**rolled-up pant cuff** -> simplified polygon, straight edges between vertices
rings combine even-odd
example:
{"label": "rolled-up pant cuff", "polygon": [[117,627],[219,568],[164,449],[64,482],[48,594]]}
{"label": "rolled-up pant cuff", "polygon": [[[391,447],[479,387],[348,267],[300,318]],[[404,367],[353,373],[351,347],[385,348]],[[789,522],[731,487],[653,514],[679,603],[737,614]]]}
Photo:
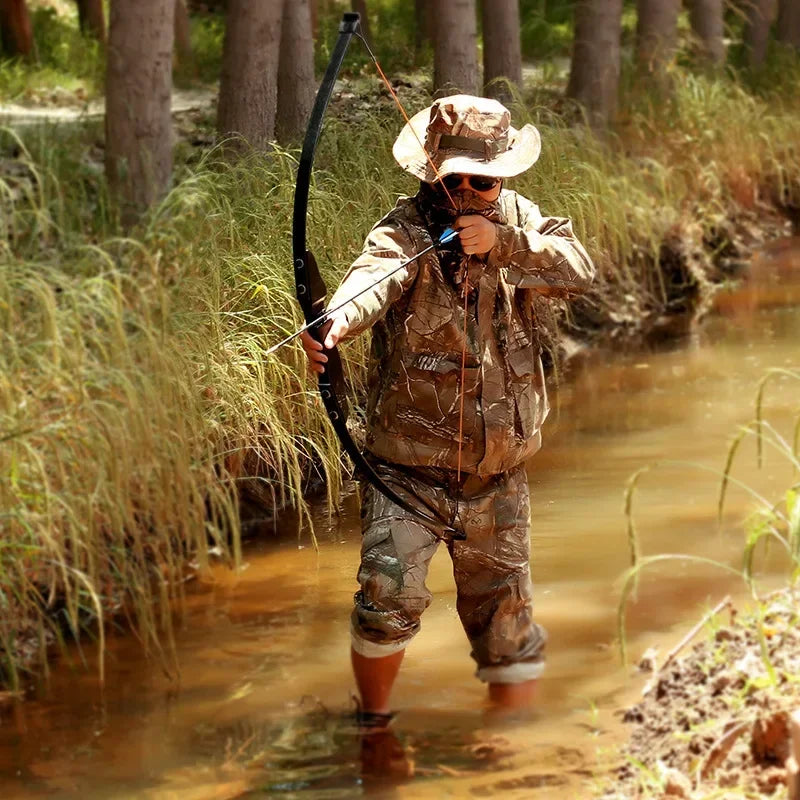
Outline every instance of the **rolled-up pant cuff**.
{"label": "rolled-up pant cuff", "polygon": [[353,650],[363,657],[370,658],[380,658],[392,655],[406,648],[410,642],[411,638],[398,642],[380,643],[372,642],[361,637],[351,624],[351,642]]}
{"label": "rolled-up pant cuff", "polygon": [[479,667],[475,674],[482,681],[487,683],[508,684],[521,683],[539,678],[544,673],[545,662],[543,661],[521,662],[507,665]]}

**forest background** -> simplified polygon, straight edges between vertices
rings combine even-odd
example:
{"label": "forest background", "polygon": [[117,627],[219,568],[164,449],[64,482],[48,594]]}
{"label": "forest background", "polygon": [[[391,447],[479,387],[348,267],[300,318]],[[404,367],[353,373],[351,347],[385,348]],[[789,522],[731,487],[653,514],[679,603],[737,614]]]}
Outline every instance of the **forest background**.
{"label": "forest background", "polygon": [[[44,667],[52,644],[88,630],[102,642],[105,619],[126,618],[146,647],[163,647],[189,570],[203,569],[211,557],[239,560],[243,524],[294,508],[301,530],[310,522],[306,500],[312,490],[325,492],[331,510],[339,504],[347,469],[298,347],[265,359],[265,350],[300,324],[291,277],[290,219],[298,148],[316,87],[347,5],[333,0],[205,3],[164,0],[0,1],[0,98],[18,105],[68,105],[80,110],[104,95],[106,115],[69,125],[9,125],[0,132],[0,608],[1,680],[15,687]],[[368,0],[354,4],[364,17],[363,32],[404,105],[413,114],[438,94],[459,90],[494,95],[510,105],[515,123],[533,122],[542,130],[543,157],[515,186],[549,213],[569,215],[600,268],[600,281],[569,317],[558,312],[550,359],[555,374],[570,352],[599,340],[622,344],[683,336],[706,310],[716,288],[738,278],[749,247],[771,233],[800,225],[800,0],[693,0],[686,9],[677,0],[552,0],[436,0],[432,3]],[[403,122],[364,47],[349,52],[321,144],[310,203],[310,243],[329,285],[336,283],[374,221],[415,186],[393,163],[390,146]],[[365,341],[344,349],[355,406],[363,394]],[[175,89],[204,89],[212,104],[186,116],[171,113]]]}

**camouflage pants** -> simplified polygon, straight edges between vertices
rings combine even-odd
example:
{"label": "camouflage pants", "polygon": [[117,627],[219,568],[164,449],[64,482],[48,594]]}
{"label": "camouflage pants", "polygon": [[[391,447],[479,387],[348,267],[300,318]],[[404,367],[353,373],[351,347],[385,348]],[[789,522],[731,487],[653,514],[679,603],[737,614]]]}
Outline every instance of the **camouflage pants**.
{"label": "camouflage pants", "polygon": [[[412,468],[380,462],[375,465],[382,479],[429,513],[432,508],[466,533],[466,541],[447,541],[457,589],[457,611],[472,647],[472,656],[477,664],[477,676],[485,682],[515,683],[539,677],[544,667],[545,630],[533,621],[530,567],[530,507],[527,477],[523,467],[490,478],[464,474],[459,488],[454,471],[430,468]],[[362,504],[362,549],[358,580],[362,589],[356,593],[351,629],[353,649],[367,657],[384,657],[405,648],[420,628],[420,617],[433,598],[425,584],[429,563],[441,541],[422,522],[367,485]]]}

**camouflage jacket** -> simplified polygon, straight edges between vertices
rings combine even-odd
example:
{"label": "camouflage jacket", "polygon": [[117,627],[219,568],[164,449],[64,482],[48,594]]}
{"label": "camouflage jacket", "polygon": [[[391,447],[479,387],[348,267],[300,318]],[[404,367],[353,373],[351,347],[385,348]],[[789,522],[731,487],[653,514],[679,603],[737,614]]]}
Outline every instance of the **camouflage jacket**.
{"label": "camouflage jacket", "polygon": [[[491,219],[498,223],[497,242],[489,254],[478,256],[432,250],[344,307],[350,327],[348,339],[372,327],[373,333],[368,385],[367,451],[384,460],[411,466],[458,468],[458,430],[462,429],[461,467],[464,472],[487,476],[508,471],[536,452],[541,444],[540,429],[549,409],[541,360],[534,300],[537,294],[565,297],[584,291],[594,276],[594,267],[584,248],[573,235],[570,220],[542,216],[537,206],[513,191],[502,190]],[[431,225],[417,197],[400,199],[394,209],[371,230],[360,257],[353,264],[328,306],[332,308],[433,243]],[[463,417],[461,407],[462,359],[465,355]],[[466,304],[464,294],[464,274],[469,277]]]}

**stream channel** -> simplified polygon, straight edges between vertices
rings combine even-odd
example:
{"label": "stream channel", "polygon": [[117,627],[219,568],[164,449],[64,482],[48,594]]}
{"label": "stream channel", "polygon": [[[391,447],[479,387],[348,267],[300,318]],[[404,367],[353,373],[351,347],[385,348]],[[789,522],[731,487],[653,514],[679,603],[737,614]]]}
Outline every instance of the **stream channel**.
{"label": "stream channel", "polygon": [[[622,576],[630,561],[623,501],[626,483],[639,468],[653,467],[641,477],[632,508],[643,554],[688,553],[740,567],[748,517],[757,507],[750,493],[738,485],[729,490],[721,527],[716,524],[720,479],[730,444],[740,427],[754,419],[757,385],[769,368],[800,369],[800,247],[796,241],[776,244],[755,260],[750,280],[742,287],[719,295],[715,310],[689,342],[668,351],[595,355],[574,368],[555,396],[542,450],[529,465],[533,504],[532,553],[538,619],[549,629],[548,665],[535,710],[502,719],[488,713],[457,616],[449,559],[442,548],[434,558],[428,582],[435,598],[407,655],[394,694],[392,762],[405,779],[381,780],[361,774],[365,747],[353,729],[348,629],[360,538],[354,497],[348,500],[345,514],[331,526],[322,507],[317,509],[318,553],[306,536],[263,537],[245,547],[245,567],[237,575],[220,567],[190,589],[175,643],[179,672],[164,658],[145,658],[131,633],[110,636],[104,689],[98,681],[95,647],[90,643],[53,663],[49,681],[22,701],[0,704],[0,798],[145,798],[149,800],[271,797],[321,800],[367,796],[421,799],[451,797],[588,798],[626,732],[617,710],[638,698],[646,677],[634,667],[644,650],[655,645],[664,656],[703,613],[727,594],[746,602],[742,579],[713,566],[685,561],[663,561],[642,573],[637,595],[627,606],[627,639],[632,664],[621,666],[615,626]],[[776,502],[793,482],[787,462],[769,446],[759,470],[752,436],[738,452],[732,475]],[[798,408],[800,380],[775,375],[765,394],[764,417],[789,440]],[[779,582],[787,567],[773,556],[758,559],[764,589]]]}

